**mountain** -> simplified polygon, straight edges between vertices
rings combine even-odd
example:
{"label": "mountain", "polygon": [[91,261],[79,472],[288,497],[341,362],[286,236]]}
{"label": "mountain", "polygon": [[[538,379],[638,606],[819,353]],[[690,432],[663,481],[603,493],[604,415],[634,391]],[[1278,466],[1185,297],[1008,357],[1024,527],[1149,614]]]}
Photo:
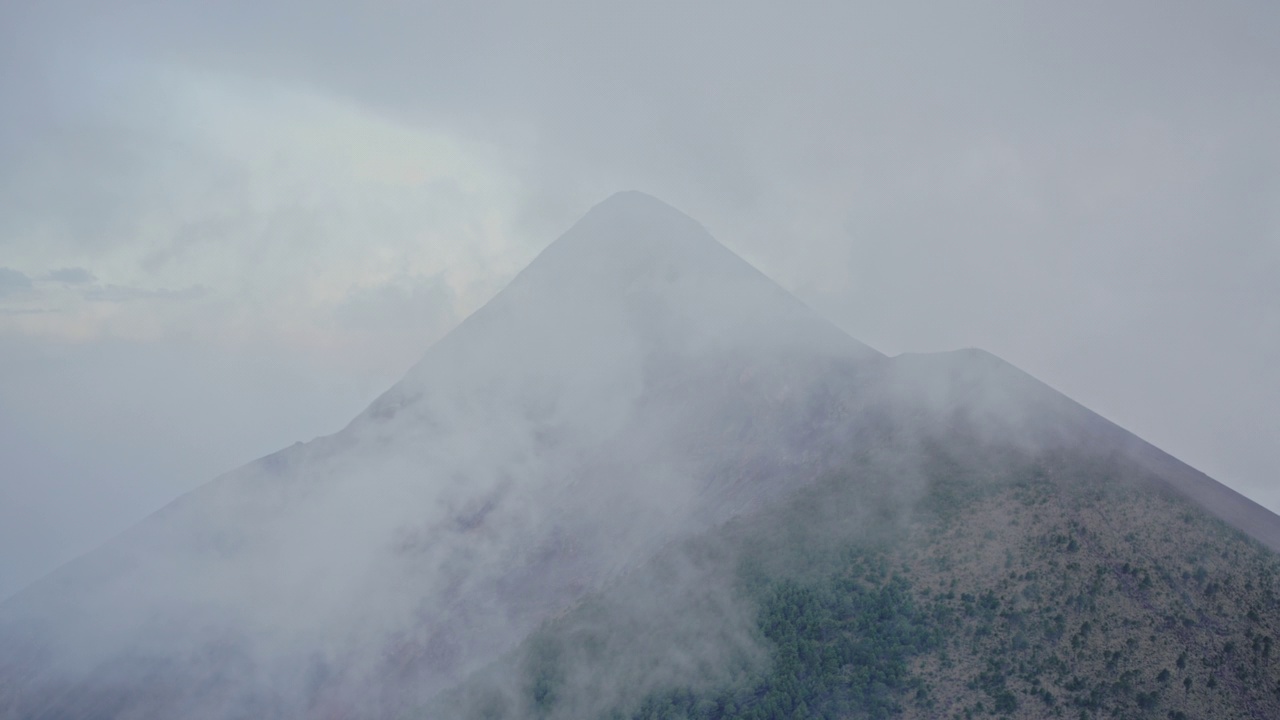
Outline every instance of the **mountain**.
{"label": "mountain", "polygon": [[[491,301],[433,347],[410,373],[339,433],[280,451],[203,486],[8,602],[0,614],[17,648],[18,708],[76,686],[89,706],[107,696],[160,717],[193,703],[258,714],[274,709],[291,716],[297,703],[339,706],[393,676],[427,695],[514,644],[543,619],[622,572],[674,537],[695,533],[786,492],[826,462],[807,438],[798,398],[821,391],[829,372],[841,372],[839,391],[856,386],[857,364],[879,354],[844,335],[711,238],[694,221],[645,195],[624,192],[594,208]],[[144,698],[136,698],[138,672],[146,674]]]}
{"label": "mountain", "polygon": [[[1025,546],[1028,532],[1064,537],[1109,562],[1126,556],[1127,535],[1098,529],[1092,515],[1040,514],[1033,521],[1017,505],[1032,486],[1050,507],[1095,507],[1105,514],[1146,502],[1162,509],[1116,520],[1158,555],[1158,519],[1208,532],[1214,516],[1235,525],[1217,540],[1263,569],[1280,547],[1279,519],[994,357],[979,351],[888,358],[847,336],[710,237],[696,222],[645,194],[621,193],[598,205],[339,433],[269,455],[187,494],[95,552],[73,562],[0,606],[0,718],[175,717],[585,717],[636,712],[712,712],[708,692],[760,717],[798,715],[800,695],[839,713],[942,708],[941,691],[924,692],[913,707],[897,699],[908,676],[947,687],[947,710],[977,712],[968,672],[998,632],[965,625],[982,587],[1007,610],[1004,566],[990,572],[987,545],[1004,544],[1024,578],[1065,572]],[[889,628],[883,656],[897,674],[869,681],[824,679],[826,691],[793,691],[767,708],[759,684],[788,664],[775,657],[787,639],[759,621],[809,595],[831,599],[830,619],[865,601],[884,610],[862,635]],[[1280,621],[1259,595],[1242,644]],[[974,634],[969,650],[939,658],[942,630]],[[1140,617],[1158,606],[1142,594],[1114,612]],[[1007,711],[1009,686],[1008,678],[983,706]],[[1231,583],[1252,598],[1264,585],[1241,577]],[[1235,704],[1272,708],[1244,692]],[[857,675],[857,663],[841,661],[836,670]],[[1024,646],[1050,640],[1022,633]]]}

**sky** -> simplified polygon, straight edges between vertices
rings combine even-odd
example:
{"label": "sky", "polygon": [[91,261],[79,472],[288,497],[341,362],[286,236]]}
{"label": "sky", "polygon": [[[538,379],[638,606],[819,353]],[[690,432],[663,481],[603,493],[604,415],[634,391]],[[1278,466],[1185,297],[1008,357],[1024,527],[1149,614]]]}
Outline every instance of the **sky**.
{"label": "sky", "polygon": [[336,431],[595,203],[621,189],[642,189],[694,216],[725,244],[854,336],[888,354],[983,347],[1273,510],[1280,505],[1280,73],[1280,4],[1258,1],[875,3],[648,2],[644,3],[271,0],[188,3],[19,0],[0,4],[0,515],[0,597],[10,594],[214,476],[288,444]]}

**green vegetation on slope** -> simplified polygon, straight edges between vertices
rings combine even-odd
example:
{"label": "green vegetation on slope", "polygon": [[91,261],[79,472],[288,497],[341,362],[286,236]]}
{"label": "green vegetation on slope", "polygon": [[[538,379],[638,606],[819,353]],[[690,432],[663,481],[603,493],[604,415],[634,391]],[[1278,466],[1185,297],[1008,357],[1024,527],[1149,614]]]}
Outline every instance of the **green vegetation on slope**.
{"label": "green vegetation on slope", "polygon": [[888,576],[885,562],[853,555],[844,572],[820,582],[804,584],[789,580],[769,583],[760,607],[759,627],[771,650],[767,672],[740,680],[734,687],[699,693],[688,689],[653,694],[628,715],[616,710],[610,718],[764,720],[771,718],[818,718],[864,714],[878,717],[898,712],[901,691],[920,685],[907,663],[911,657],[941,643],[937,633],[942,626],[926,608],[919,607],[907,581],[899,576]]}

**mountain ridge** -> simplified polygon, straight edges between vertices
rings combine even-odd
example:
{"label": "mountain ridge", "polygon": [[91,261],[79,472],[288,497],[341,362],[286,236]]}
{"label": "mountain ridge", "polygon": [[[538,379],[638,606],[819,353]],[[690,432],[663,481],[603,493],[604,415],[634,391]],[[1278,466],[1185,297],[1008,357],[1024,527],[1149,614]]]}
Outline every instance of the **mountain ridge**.
{"label": "mountain ridge", "polygon": [[[1170,488],[1245,533],[1273,551],[1280,552],[1280,516],[1244,495],[1219,482],[1112,421],[1098,414],[1023,370],[987,351],[976,347],[940,353],[905,354],[892,357],[909,362],[929,362],[943,359],[948,355],[978,358],[977,366],[992,369],[1015,379],[1016,384],[1025,385],[1027,381],[1050,393],[1070,408],[1069,413],[1081,422],[1090,424],[1088,442],[1115,442],[1127,453],[1133,453],[1145,468],[1165,479]],[[963,368],[970,371],[970,377],[950,385],[971,385],[988,381],[981,370],[973,372],[975,364],[967,363],[960,365],[942,362],[943,367],[952,370]],[[989,413],[998,414],[989,406],[982,409]]]}

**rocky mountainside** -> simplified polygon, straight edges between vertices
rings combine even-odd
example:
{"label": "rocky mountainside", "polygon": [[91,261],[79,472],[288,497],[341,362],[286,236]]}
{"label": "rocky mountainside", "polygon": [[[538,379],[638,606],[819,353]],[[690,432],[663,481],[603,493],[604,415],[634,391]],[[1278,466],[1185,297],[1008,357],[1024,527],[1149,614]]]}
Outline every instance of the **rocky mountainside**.
{"label": "rocky mountainside", "polygon": [[[1280,555],[1214,514],[1181,490],[1199,475],[1041,385],[988,355],[968,352],[910,359],[910,365],[944,369],[951,380],[911,399],[894,390],[878,431],[847,463],[782,500],[660,553],[653,561],[543,626],[516,650],[414,717],[719,719],[912,717],[925,718],[1268,718],[1280,716],[1280,667],[1273,646],[1280,634]],[[1005,409],[1006,423],[985,411],[994,403]],[[1033,403],[1009,405],[1011,391]],[[927,386],[926,377],[914,376],[916,390]]]}
{"label": "rocky mountainside", "polygon": [[[1275,622],[1262,575],[1280,542],[1278,518],[988,354],[977,351],[888,358],[845,335],[715,241],[697,223],[646,195],[625,192],[598,205],[485,306],[437,344],[405,377],[339,433],[280,451],[207,484],[0,606],[0,718],[561,717],[627,716],[774,717],[819,716],[1042,711],[1023,697],[1043,690],[1056,698],[1043,712],[1172,708],[1170,697],[1080,700],[1122,661],[1087,654],[1103,646],[1091,629],[1154,618],[1203,616],[1175,604],[1208,586],[1218,568],[1254,612],[1244,625],[1151,626],[1161,651],[1214,647],[1205,628],[1251,643]],[[1063,634],[1020,631],[1031,596],[1064,602],[1095,586],[1124,604],[1076,601],[1048,616]],[[1242,716],[1274,707],[1249,685],[1230,700]],[[1006,639],[1011,654],[981,679],[972,672]],[[1221,565],[1202,553],[1211,536],[1231,545]],[[1180,527],[1179,544],[1162,550],[1160,527]],[[1089,636],[1073,655],[1055,649],[1074,633]],[[838,643],[862,636],[880,638],[861,650]],[[1152,584],[1168,579],[1169,596],[1151,600]],[[1058,535],[1079,560],[1053,555]],[[1178,574],[1193,554],[1200,566]],[[784,671],[785,699],[773,677]]]}

